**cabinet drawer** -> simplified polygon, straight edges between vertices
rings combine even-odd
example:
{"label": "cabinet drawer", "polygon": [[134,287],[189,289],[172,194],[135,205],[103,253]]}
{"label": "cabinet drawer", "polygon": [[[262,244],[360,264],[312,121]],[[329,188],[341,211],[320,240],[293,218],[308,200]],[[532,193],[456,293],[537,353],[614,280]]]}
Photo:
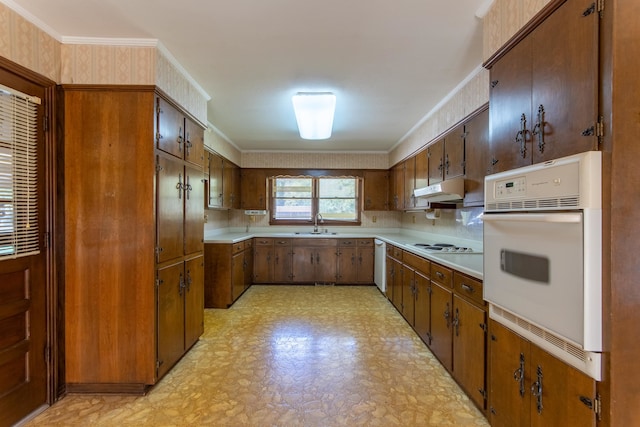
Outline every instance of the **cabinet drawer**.
{"label": "cabinet drawer", "polygon": [[245,247],[245,245],[244,241],[240,242],[234,243],[232,245],[232,254],[236,254],[243,251]]}
{"label": "cabinet drawer", "polygon": [[274,245],[277,246],[290,246],[291,244],[291,239],[274,239]]}
{"label": "cabinet drawer", "polygon": [[402,261],[403,251],[401,248],[395,246],[389,245],[387,245],[387,255],[392,257],[398,260]]}
{"label": "cabinet drawer", "polygon": [[482,282],[480,280],[463,275],[456,272],[454,274],[454,289],[458,295],[483,306],[484,307]]}
{"label": "cabinet drawer", "polygon": [[273,244],[273,239],[271,238],[255,238],[254,240],[254,244],[257,246],[272,246]]}
{"label": "cabinet drawer", "polygon": [[452,279],[453,273],[451,269],[445,267],[435,263],[431,263],[431,280],[449,288],[452,288]]}
{"label": "cabinet drawer", "polygon": [[409,252],[403,250],[403,263],[408,265],[421,272],[426,278],[430,277],[430,270],[431,262],[426,259]]}
{"label": "cabinet drawer", "polygon": [[357,242],[357,246],[360,247],[373,247],[373,239],[358,239]]}
{"label": "cabinet drawer", "polygon": [[357,245],[357,241],[354,239],[339,239],[338,242],[338,246],[345,247],[354,247]]}
{"label": "cabinet drawer", "polygon": [[244,244],[245,250],[250,249],[253,247],[253,241],[252,239],[248,239],[244,241]]}
{"label": "cabinet drawer", "polygon": [[294,239],[293,244],[295,246],[315,247],[322,246],[324,247],[329,246],[337,246],[337,239],[314,238],[308,239],[300,238],[302,239]]}

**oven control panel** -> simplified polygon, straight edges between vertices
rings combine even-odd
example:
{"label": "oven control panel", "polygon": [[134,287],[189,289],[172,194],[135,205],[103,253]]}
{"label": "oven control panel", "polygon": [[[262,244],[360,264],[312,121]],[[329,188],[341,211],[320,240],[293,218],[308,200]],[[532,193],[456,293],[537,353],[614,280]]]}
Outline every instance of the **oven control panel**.
{"label": "oven control panel", "polygon": [[526,177],[522,176],[505,180],[497,181],[495,183],[495,195],[496,199],[512,197],[513,196],[522,196],[526,195]]}

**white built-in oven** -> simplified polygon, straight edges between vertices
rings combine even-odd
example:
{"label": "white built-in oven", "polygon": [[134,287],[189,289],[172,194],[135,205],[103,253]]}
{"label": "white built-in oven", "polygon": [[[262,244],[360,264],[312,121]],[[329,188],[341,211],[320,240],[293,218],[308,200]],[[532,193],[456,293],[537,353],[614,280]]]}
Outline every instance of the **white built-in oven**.
{"label": "white built-in oven", "polygon": [[484,297],[489,303],[489,314],[491,318],[511,329],[568,363],[599,381],[601,374],[602,324],[601,257],[602,253],[601,164],[601,152],[592,151],[485,177],[484,250]]}

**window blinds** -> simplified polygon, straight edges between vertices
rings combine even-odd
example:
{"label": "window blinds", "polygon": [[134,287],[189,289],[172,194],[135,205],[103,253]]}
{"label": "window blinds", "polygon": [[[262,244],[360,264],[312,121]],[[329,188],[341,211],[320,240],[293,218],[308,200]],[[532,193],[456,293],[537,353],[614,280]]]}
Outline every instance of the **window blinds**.
{"label": "window blinds", "polygon": [[39,245],[37,188],[37,125],[39,98],[26,95],[4,86],[0,85],[0,259],[15,258],[39,253]]}

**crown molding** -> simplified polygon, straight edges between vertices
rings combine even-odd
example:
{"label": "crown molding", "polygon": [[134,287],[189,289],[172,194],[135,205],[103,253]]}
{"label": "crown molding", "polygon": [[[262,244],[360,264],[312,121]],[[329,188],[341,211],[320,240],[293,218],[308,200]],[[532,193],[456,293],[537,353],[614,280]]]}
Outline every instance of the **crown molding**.
{"label": "crown molding", "polygon": [[65,36],[61,36],[61,44],[90,45],[119,46],[136,47],[158,47],[160,41],[156,39],[132,38],[120,38],[98,37],[87,37]]}

